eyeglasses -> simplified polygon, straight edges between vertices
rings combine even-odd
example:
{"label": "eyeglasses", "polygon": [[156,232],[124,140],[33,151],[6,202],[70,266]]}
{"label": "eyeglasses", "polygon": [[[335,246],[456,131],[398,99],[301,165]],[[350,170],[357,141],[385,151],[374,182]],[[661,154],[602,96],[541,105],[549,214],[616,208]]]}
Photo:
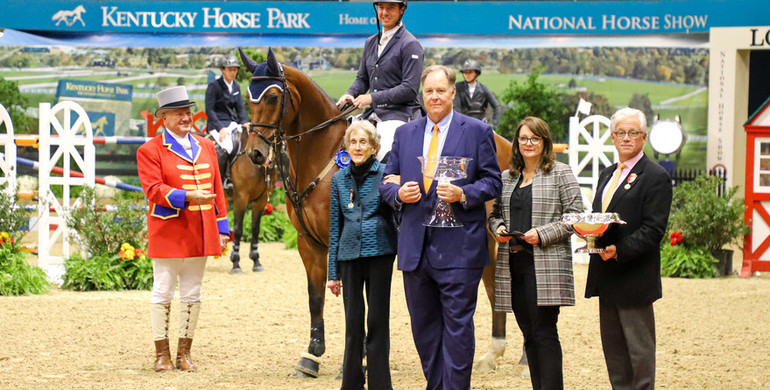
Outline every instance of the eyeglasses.
{"label": "eyeglasses", "polygon": [[541,144],[542,140],[542,138],[538,137],[532,137],[530,138],[521,136],[523,137],[517,137],[519,144],[523,145],[528,143],[528,142],[533,145],[537,145]]}
{"label": "eyeglasses", "polygon": [[615,137],[623,139],[624,138],[625,138],[627,134],[631,139],[636,139],[640,137],[643,133],[642,131],[638,131],[634,130],[636,131],[616,131],[612,133]]}

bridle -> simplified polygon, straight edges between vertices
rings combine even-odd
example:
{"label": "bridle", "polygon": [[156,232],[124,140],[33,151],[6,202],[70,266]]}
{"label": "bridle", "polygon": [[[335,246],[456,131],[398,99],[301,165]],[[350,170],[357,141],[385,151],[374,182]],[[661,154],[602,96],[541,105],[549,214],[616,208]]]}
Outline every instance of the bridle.
{"label": "bridle", "polygon": [[[349,104],[342,107],[341,113],[317,125],[306,131],[293,135],[287,135],[282,123],[287,114],[289,105],[296,110],[295,102],[288,87],[287,81],[281,66],[279,76],[252,76],[251,81],[262,81],[269,80],[279,82],[281,87],[280,114],[275,123],[267,123],[251,122],[248,133],[255,133],[271,146],[275,159],[275,163],[288,198],[296,212],[297,218],[305,232],[300,234],[308,237],[321,247],[327,247],[319,237],[311,232],[305,221],[307,216],[303,206],[304,200],[328,172],[332,165],[329,165],[313,180],[303,190],[299,190],[298,175],[296,173],[292,183],[289,167],[285,166],[286,162],[280,156],[283,150],[287,150],[286,145],[287,141],[301,142],[302,137],[320,130],[325,129],[337,121],[345,120],[346,116],[356,109],[355,105]],[[268,137],[256,129],[259,128],[274,129],[274,134]],[[299,172],[299,156],[297,152],[294,157],[295,172]]]}

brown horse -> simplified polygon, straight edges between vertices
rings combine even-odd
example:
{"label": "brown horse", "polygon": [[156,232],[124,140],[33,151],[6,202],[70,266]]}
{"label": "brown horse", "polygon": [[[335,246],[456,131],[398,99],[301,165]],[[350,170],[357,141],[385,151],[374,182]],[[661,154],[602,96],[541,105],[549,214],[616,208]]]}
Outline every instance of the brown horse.
{"label": "brown horse", "polygon": [[[280,64],[270,49],[265,63],[258,64],[241,52],[241,59],[253,76],[248,90],[251,119],[251,134],[260,133],[260,137],[250,136],[245,146],[247,154],[257,163],[263,162],[265,145],[272,145],[274,154],[285,145],[288,151],[290,165],[282,178],[287,195],[287,211],[298,232],[298,249],[307,274],[310,313],[311,317],[311,337],[307,353],[303,353],[293,375],[317,377],[321,356],[325,351],[325,342],[323,312],[327,269],[329,222],[329,202],[331,177],[338,169],[334,163],[334,157],[343,145],[343,137],[347,124],[342,113],[320,87],[302,72],[290,66]],[[493,262],[484,273],[484,279],[490,301],[494,301],[494,266],[496,246],[493,238],[490,245],[493,249],[490,254]],[[510,159],[511,143],[496,134],[496,142],[498,149],[498,161],[502,167],[507,167]],[[496,313],[493,336],[505,340],[505,313]]]}
{"label": "brown horse", "polygon": [[[287,195],[287,212],[298,233],[298,249],[307,274],[311,330],[309,346],[297,365],[295,375],[317,377],[320,358],[325,351],[325,339],[323,314],[327,267],[329,224],[329,205],[331,177],[338,169],[334,163],[334,157],[341,148],[347,122],[337,107],[318,85],[297,69],[279,64],[270,49],[266,63],[258,64],[241,52],[243,62],[254,76],[249,87],[249,104],[252,124],[249,133],[260,133],[269,140],[274,152],[285,145],[290,161],[288,168],[279,166],[279,170],[288,173],[282,179]],[[247,154],[256,164],[265,153],[256,149],[263,148],[265,140],[261,137],[250,136],[245,147]]]}
{"label": "brown horse", "polygon": [[[275,186],[277,177],[274,167],[266,165],[267,159],[260,165],[253,163],[242,151],[237,156],[230,167],[234,188],[232,196],[234,221],[234,236],[233,249],[230,259],[233,264],[231,274],[242,273],[239,263],[240,259],[240,246],[243,230],[243,221],[246,210],[250,205],[252,218],[251,225],[251,234],[249,257],[254,263],[252,268],[252,272],[260,272],[264,270],[259,260],[258,245],[261,217],[268,201],[269,195]],[[241,136],[241,145],[245,145],[249,135],[245,130]]]}

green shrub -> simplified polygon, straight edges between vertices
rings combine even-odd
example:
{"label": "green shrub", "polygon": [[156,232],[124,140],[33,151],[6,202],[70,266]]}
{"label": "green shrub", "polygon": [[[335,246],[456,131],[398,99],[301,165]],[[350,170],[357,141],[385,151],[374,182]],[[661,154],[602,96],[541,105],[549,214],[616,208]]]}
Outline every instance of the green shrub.
{"label": "green shrub", "polygon": [[84,257],[79,253],[75,253],[65,260],[65,273],[63,276],[63,281],[62,288],[78,291],[120,290],[124,288],[124,271],[120,264],[119,255],[96,254],[89,257]]}
{"label": "green shrub", "polygon": [[77,232],[74,239],[78,247],[84,254],[77,253],[65,260],[65,270],[63,288],[79,291],[136,289],[147,290],[152,288],[153,278],[152,262],[140,248],[146,247],[146,212],[143,207],[137,206],[135,196],[120,194],[113,201],[115,206],[107,211],[100,210],[96,201],[94,189],[90,187],[84,187],[79,198],[82,207],[74,209],[67,218],[68,227]]}
{"label": "green shrub", "polygon": [[153,283],[153,267],[152,260],[148,258],[142,249],[134,249],[128,242],[121,245],[120,259],[120,265],[124,272],[125,288],[136,290],[148,290],[152,289]]}
{"label": "green shrub", "polygon": [[738,190],[737,186],[730,189],[724,195],[719,195],[716,190],[723,180],[715,176],[701,175],[694,181],[681,183],[674,189],[672,207],[668,228],[669,232],[676,231],[681,231],[690,246],[701,246],[711,250],[718,250],[731,243],[740,244],[740,239],[749,232],[749,228],[744,222],[744,204],[743,199],[734,197]]}
{"label": "green shrub", "polygon": [[77,232],[74,238],[75,242],[81,250],[94,256],[98,255],[111,256],[118,252],[122,243],[128,243],[136,247],[146,247],[146,211],[125,197],[119,196],[113,200],[116,206],[114,210],[108,211],[97,210],[98,206],[93,188],[85,186],[79,197],[82,207],[72,210],[70,214],[66,219],[68,227]]}
{"label": "green shrub", "polygon": [[9,195],[6,191],[6,185],[0,186],[0,232],[5,232],[15,240],[19,240],[26,233],[23,229],[27,227],[29,217],[27,212],[23,208],[19,206],[19,198],[15,195]]}
{"label": "green shrub", "polygon": [[152,261],[141,252],[124,242],[119,253],[114,255],[102,254],[85,257],[77,252],[65,260],[65,270],[63,288],[78,291],[129,290],[151,290],[153,282],[153,274]]}
{"label": "green shrub", "polygon": [[17,244],[16,240],[5,232],[0,233],[0,296],[12,296],[28,294],[42,294],[48,292],[50,283],[44,271],[38,267],[30,265],[27,261],[21,245]]}
{"label": "green shrub", "polygon": [[716,265],[717,261],[708,249],[702,246],[671,245],[665,244],[661,251],[661,272],[662,276],[672,277],[695,278],[712,278],[716,276],[717,272]]}

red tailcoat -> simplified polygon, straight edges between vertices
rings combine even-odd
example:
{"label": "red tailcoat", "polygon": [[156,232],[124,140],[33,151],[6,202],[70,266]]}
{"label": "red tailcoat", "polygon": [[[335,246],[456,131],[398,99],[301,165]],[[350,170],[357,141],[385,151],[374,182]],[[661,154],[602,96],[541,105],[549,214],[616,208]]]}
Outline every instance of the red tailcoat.
{"label": "red tailcoat", "polygon": [[[191,159],[178,142],[165,131],[140,147],[137,152],[138,172],[141,183],[149,202],[149,209],[147,217],[148,233],[148,256],[154,258],[175,258],[222,255],[219,234],[229,234],[227,215],[227,203],[220,176],[214,144],[209,140],[190,134],[193,158]],[[192,204],[184,201],[186,192],[198,189],[211,191],[217,195],[214,201],[208,204],[200,205]]]}

